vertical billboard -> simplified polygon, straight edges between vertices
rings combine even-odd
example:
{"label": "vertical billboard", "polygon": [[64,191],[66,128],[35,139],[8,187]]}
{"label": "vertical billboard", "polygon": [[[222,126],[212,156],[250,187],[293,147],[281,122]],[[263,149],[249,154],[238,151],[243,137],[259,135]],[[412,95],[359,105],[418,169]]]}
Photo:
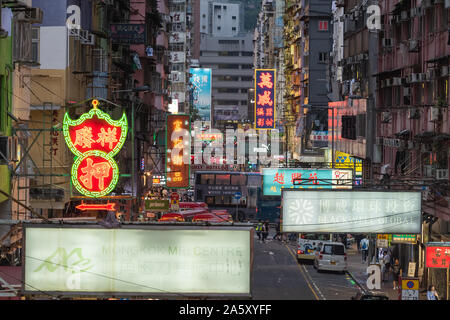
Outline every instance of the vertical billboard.
{"label": "vertical billboard", "polygon": [[191,162],[190,157],[191,150],[190,139],[191,138],[190,131],[190,119],[189,115],[179,114],[174,115],[167,115],[166,130],[166,188],[189,188],[190,162]]}
{"label": "vertical billboard", "polygon": [[281,189],[288,188],[311,189],[352,189],[352,170],[326,169],[311,169],[289,168],[262,168],[263,180],[263,195],[268,196],[281,196]]}
{"label": "vertical billboard", "polygon": [[197,110],[199,116],[201,121],[211,121],[211,95],[212,73],[211,69],[207,68],[190,68],[191,77],[190,82],[192,86],[192,98],[193,108]]}
{"label": "vertical billboard", "polygon": [[416,191],[388,191],[322,190],[282,189],[282,215],[284,232],[342,233],[398,233],[421,234],[421,193]]}
{"label": "vertical billboard", "polygon": [[275,129],[275,116],[276,94],[276,69],[255,69],[255,129]]}
{"label": "vertical billboard", "polygon": [[91,295],[102,296],[107,295],[164,296],[171,295],[181,298],[191,296],[249,296],[251,292],[251,255],[252,231],[250,227],[224,227],[217,226],[208,228],[179,226],[151,226],[138,228],[123,225],[121,229],[106,229],[93,226],[81,226],[73,225],[64,227],[47,225],[25,225],[24,270],[23,290],[26,294],[59,293],[67,295]]}

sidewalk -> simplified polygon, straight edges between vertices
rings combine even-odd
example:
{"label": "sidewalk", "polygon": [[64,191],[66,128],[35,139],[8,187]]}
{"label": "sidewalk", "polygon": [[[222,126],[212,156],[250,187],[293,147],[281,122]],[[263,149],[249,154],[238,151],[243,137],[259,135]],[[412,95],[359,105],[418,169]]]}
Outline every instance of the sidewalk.
{"label": "sidewalk", "polygon": [[[366,282],[367,282],[367,272],[368,262],[363,262],[362,259],[361,252],[358,252],[356,248],[356,244],[353,244],[353,246],[347,249],[348,265],[348,273],[363,289],[368,290]],[[388,296],[390,300],[399,300],[399,291],[393,289],[392,278],[392,274],[389,281],[381,281],[381,290],[371,290],[382,292]]]}

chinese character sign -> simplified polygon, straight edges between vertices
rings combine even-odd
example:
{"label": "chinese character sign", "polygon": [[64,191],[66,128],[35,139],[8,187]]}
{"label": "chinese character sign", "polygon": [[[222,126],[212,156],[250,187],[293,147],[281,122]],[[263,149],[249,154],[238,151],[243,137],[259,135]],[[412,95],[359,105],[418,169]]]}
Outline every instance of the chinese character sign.
{"label": "chinese character sign", "polygon": [[201,121],[211,121],[211,69],[207,68],[190,68],[190,72],[192,75],[190,79],[190,84],[192,85],[192,89],[191,96],[193,108],[197,109]]}
{"label": "chinese character sign", "polygon": [[450,243],[445,243],[431,244],[429,243],[426,247],[426,256],[425,260],[427,268],[449,268],[450,264]]}
{"label": "chinese character sign", "polygon": [[119,172],[117,164],[113,158],[121,149],[125,141],[127,134],[127,120],[125,112],[120,120],[112,120],[109,115],[97,108],[98,100],[92,100],[93,109],[84,114],[77,120],[72,120],[66,112],[63,123],[63,132],[66,143],[71,151],[76,156],[71,171],[71,175],[72,183],[79,192],[84,195],[90,197],[101,197],[111,192],[114,188],[118,180]]}
{"label": "chinese character sign", "polygon": [[190,120],[189,115],[176,114],[178,115],[167,115],[166,136],[166,148],[167,152],[166,159],[166,188],[189,188],[190,162],[190,153],[191,149],[190,140]]}
{"label": "chinese character sign", "polygon": [[284,169],[280,168],[262,168],[263,178],[263,194],[266,196],[280,196],[283,188],[316,189],[350,189],[352,188],[351,184],[352,174],[351,170],[318,169],[300,169],[288,168]]}
{"label": "chinese character sign", "polygon": [[255,69],[255,76],[255,129],[271,129],[275,128],[275,121],[276,85],[276,76],[275,69]]}

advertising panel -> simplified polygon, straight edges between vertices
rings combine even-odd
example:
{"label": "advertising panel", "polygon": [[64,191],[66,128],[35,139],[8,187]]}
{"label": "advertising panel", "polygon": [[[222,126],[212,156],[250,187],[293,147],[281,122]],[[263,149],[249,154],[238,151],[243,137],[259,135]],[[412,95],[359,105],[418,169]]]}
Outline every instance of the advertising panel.
{"label": "advertising panel", "polygon": [[190,79],[190,83],[192,86],[193,106],[197,111],[200,117],[200,121],[211,121],[211,98],[212,70],[208,68],[190,68],[190,72],[192,75]]}
{"label": "advertising panel", "polygon": [[425,263],[425,267],[430,268],[449,268],[450,264],[450,242],[441,242],[433,243],[429,242],[431,243],[427,243],[426,248]]}
{"label": "advertising panel", "polygon": [[167,115],[166,136],[166,150],[167,154],[166,159],[166,188],[189,188],[190,161],[190,119],[189,115],[178,114],[176,115]]}
{"label": "advertising panel", "polygon": [[[273,168],[262,168],[263,178],[263,195],[268,196],[280,196],[282,189],[287,188],[310,189],[351,189],[352,187],[351,181],[352,177],[352,170],[320,169]],[[294,179],[296,180],[295,185],[294,184]]]}
{"label": "advertising panel", "polygon": [[145,210],[148,211],[168,211],[169,209],[170,201],[168,200],[150,200],[146,199],[145,202]]}
{"label": "advertising panel", "polygon": [[347,153],[342,152],[337,150],[335,150],[335,154],[334,155],[335,159],[333,160],[335,163],[335,168],[346,169],[355,169],[355,172],[356,176],[362,176],[362,159],[360,159],[353,157]]}
{"label": "advertising panel", "polygon": [[119,229],[103,229],[92,227],[67,226],[63,228],[46,225],[33,226],[27,225],[25,229],[24,280],[23,288],[26,294],[38,294],[42,292],[89,295],[152,295],[156,296],[173,295],[179,297],[211,295],[220,296],[250,296],[251,227],[212,227],[205,229],[181,226],[154,226],[143,229],[128,228],[124,226]]}
{"label": "advertising panel", "polygon": [[255,129],[271,129],[275,128],[275,116],[276,94],[276,69],[255,69]]}
{"label": "advertising panel", "polygon": [[421,230],[421,193],[414,191],[389,191],[323,190],[282,189],[282,208],[283,228],[284,232],[306,232],[329,233],[414,233],[419,234]]}
{"label": "advertising panel", "polygon": [[146,24],[110,24],[110,31],[111,39],[113,43],[126,44],[142,44],[146,43]]}

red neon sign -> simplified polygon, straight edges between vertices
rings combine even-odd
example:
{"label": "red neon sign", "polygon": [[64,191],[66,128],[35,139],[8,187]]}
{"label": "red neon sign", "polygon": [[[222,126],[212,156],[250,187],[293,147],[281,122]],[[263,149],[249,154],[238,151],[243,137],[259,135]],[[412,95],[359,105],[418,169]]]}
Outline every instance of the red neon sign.
{"label": "red neon sign", "polygon": [[276,99],[275,84],[276,78],[275,69],[256,69],[255,72],[255,129],[273,129],[275,126],[275,109]]}
{"label": "red neon sign", "polygon": [[87,204],[83,203],[80,205],[76,206],[76,209],[78,209],[82,211],[93,210],[100,210],[115,211],[115,203],[99,204]]}

